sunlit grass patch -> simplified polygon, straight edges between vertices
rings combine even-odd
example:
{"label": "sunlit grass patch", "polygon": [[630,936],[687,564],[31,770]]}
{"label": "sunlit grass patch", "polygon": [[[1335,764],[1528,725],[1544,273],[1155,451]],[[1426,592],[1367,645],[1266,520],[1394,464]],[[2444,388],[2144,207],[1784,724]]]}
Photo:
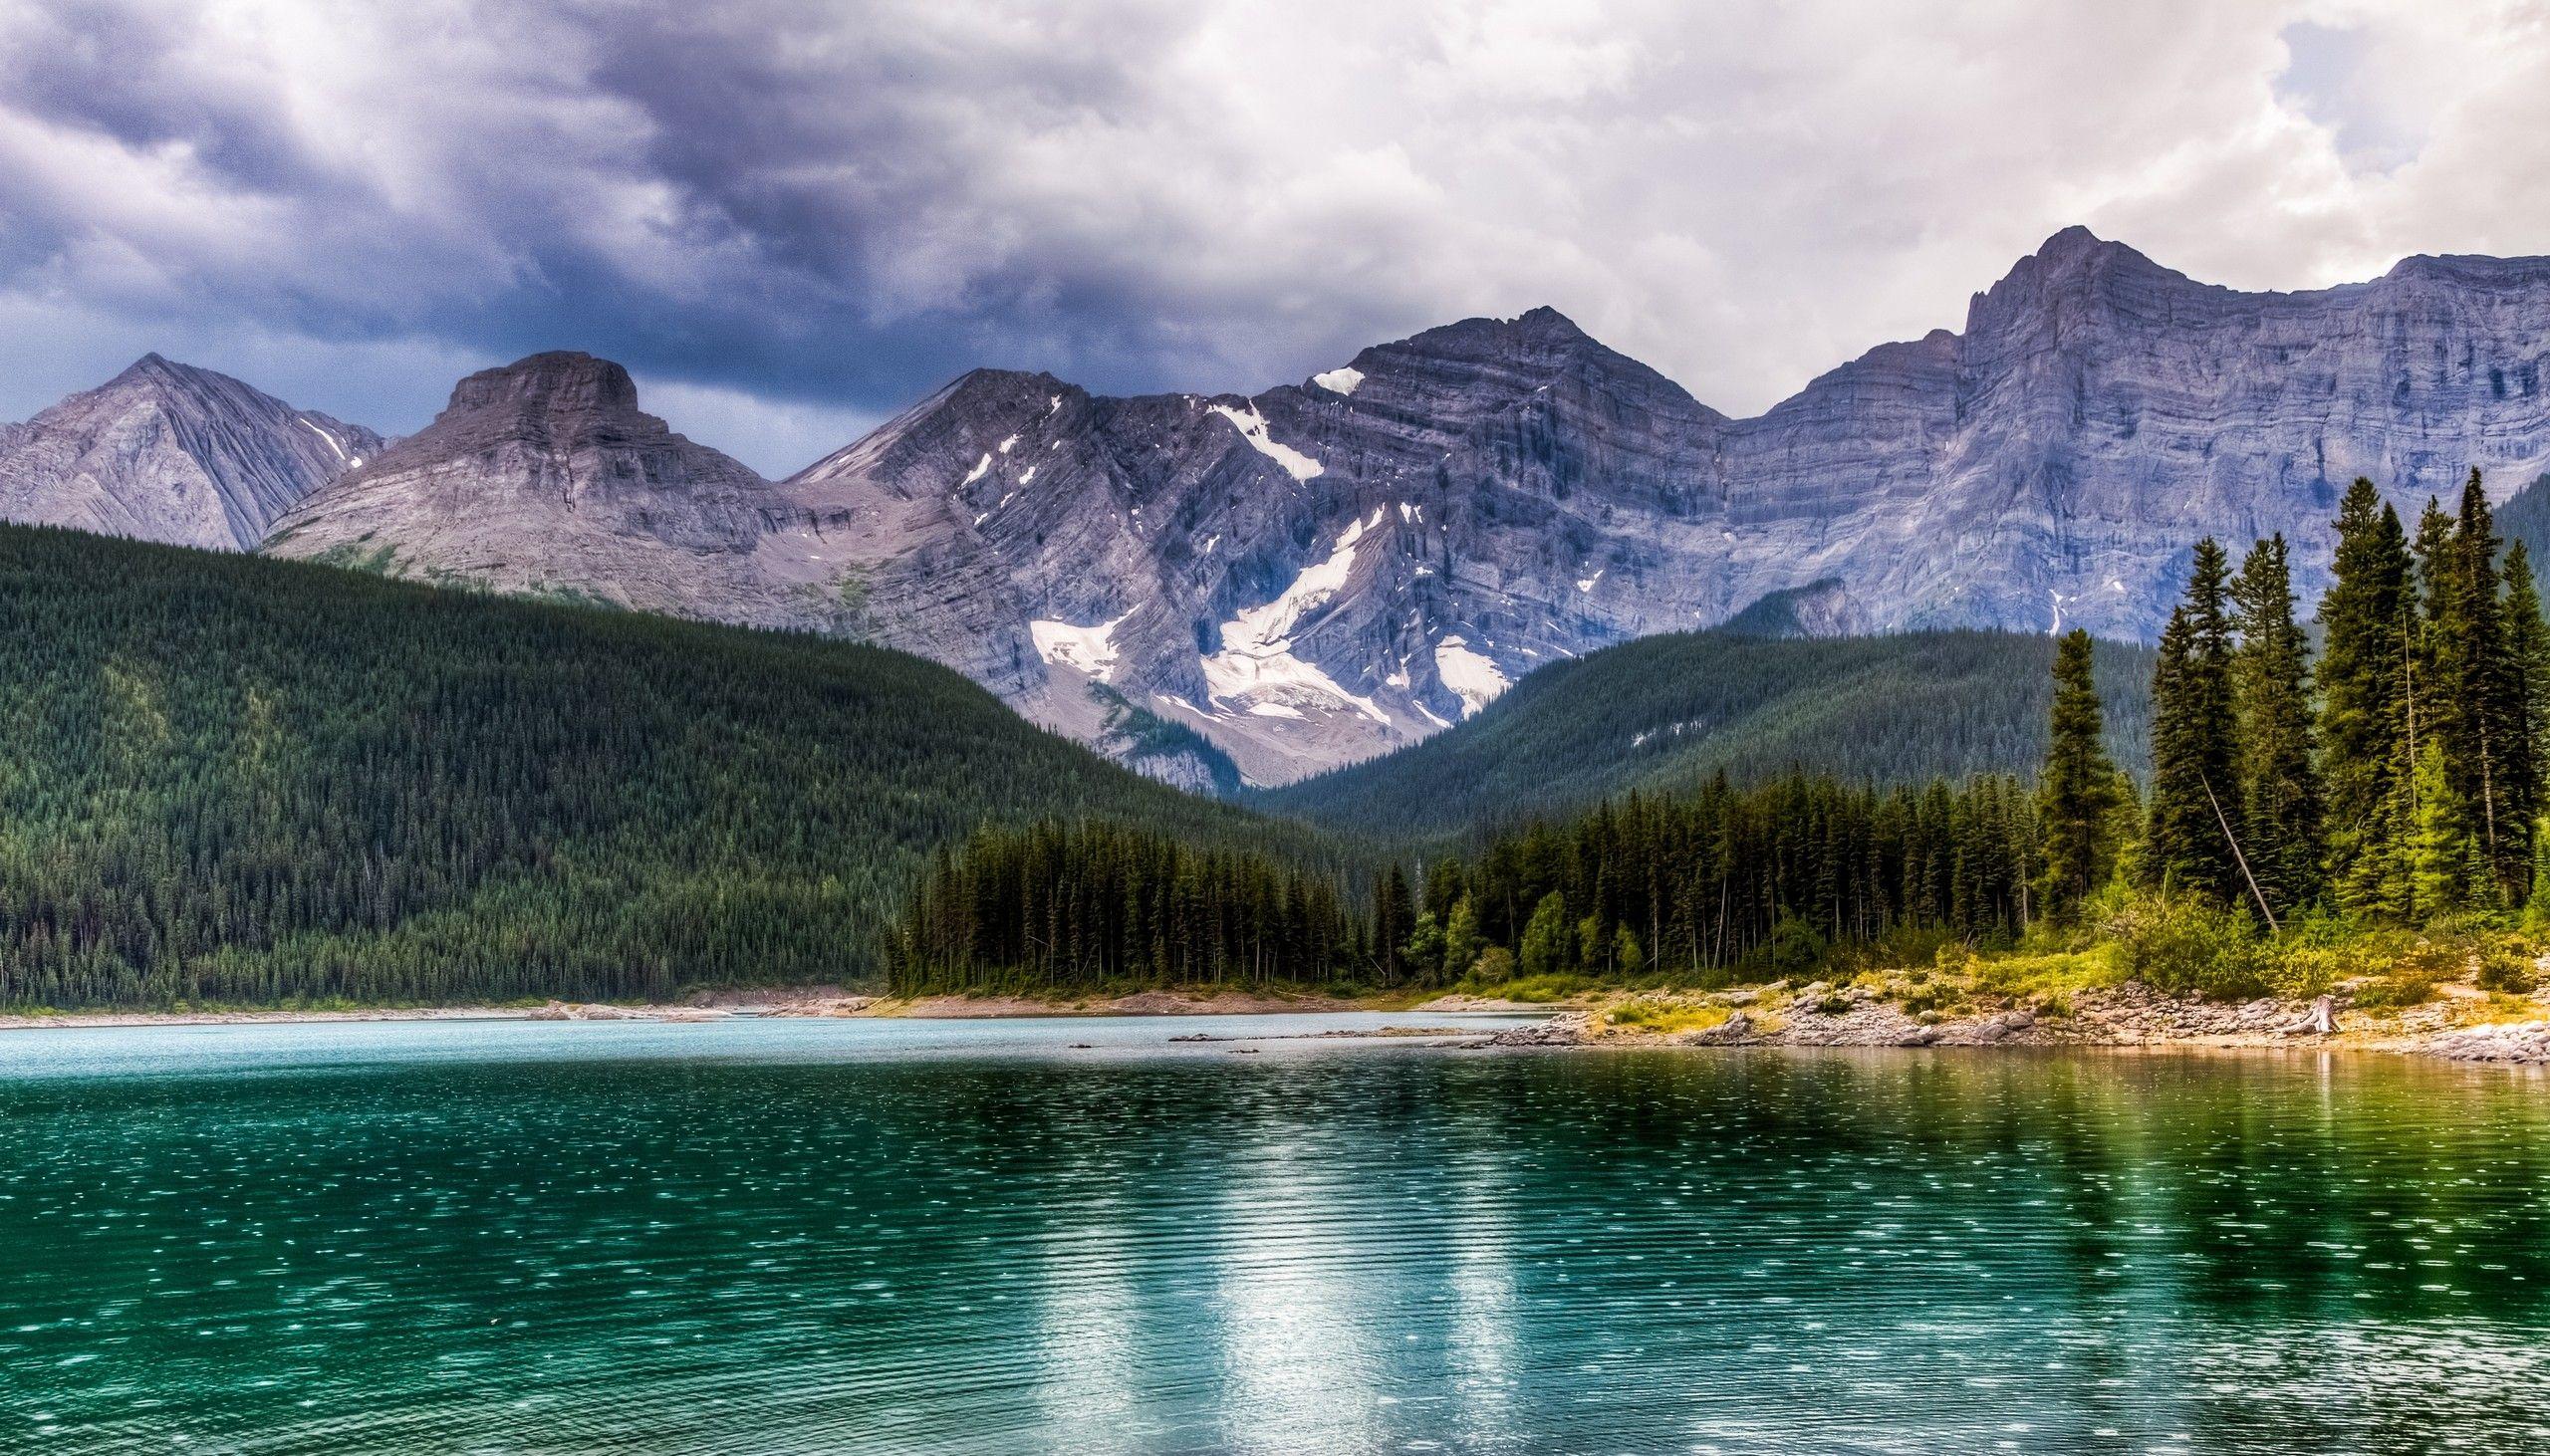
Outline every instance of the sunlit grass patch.
{"label": "sunlit grass patch", "polygon": [[1590,978],[1572,973],[1553,973],[1490,983],[1476,983],[1465,988],[1473,994],[1521,1003],[1542,1004],[1562,1001],[1595,988],[1595,983]]}
{"label": "sunlit grass patch", "polygon": [[1967,962],[1973,989],[1978,994],[2013,1000],[2046,1000],[2068,998],[2085,991],[2115,987],[2124,983],[2129,975],[2123,946],[2104,942],[2084,950],[2035,953],[2014,953]]}
{"label": "sunlit grass patch", "polygon": [[1725,1024],[1732,1015],[1731,1009],[1723,1005],[1690,1003],[1653,998],[1639,998],[1619,1003],[1603,1012],[1599,1020],[1604,1029],[1628,1030],[1657,1035],[1711,1029]]}

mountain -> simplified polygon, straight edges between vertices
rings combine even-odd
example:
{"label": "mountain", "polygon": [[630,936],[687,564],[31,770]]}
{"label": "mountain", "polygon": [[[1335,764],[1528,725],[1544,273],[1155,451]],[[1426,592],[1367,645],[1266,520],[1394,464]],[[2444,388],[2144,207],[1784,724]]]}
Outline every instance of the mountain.
{"label": "mountain", "polygon": [[2408,512],[2480,466],[2502,495],[2550,467],[2550,259],[2409,258],[2375,281],[2304,293],[2241,293],[2197,282],[2075,227],[2057,234],[1969,304],[1960,330],[1878,347],[1753,419],[1727,417],[1549,309],[1435,328],[1259,394],[1100,396],[1047,374],[977,369],[790,479],[772,483],[641,413],[625,370],[582,355],[543,355],[469,377],[433,425],[318,489],[278,524],[268,549],[388,572],[875,641],[953,666],[1030,716],[1176,784],[1280,784],[1419,741],[1469,718],[1536,667],[1642,636],[1724,624],[1770,636],[2084,625],[2108,638],[2150,641],[2181,588],[2194,539],[2286,533],[2306,602],[2324,588],[2335,499],[2356,474],[2371,476]]}
{"label": "mountain", "polygon": [[313,411],[300,410],[221,373],[171,363],[151,353],[101,387],[68,397],[22,424],[0,426],[0,520],[53,525],[143,540],[227,550],[254,550],[276,517],[326,481],[382,450],[381,435]]}
{"label": "mountain", "polygon": [[896,522],[804,478],[777,486],[722,453],[688,440],[638,408],[636,386],[622,365],[579,353],[550,353],[467,376],[433,423],[317,492],[277,523],[266,551],[402,578],[603,604],[678,616],[888,641],[957,667],[1044,721],[1161,780],[1198,790],[1235,786],[1238,775],[1218,748],[1094,681],[1049,682],[1027,621],[984,609],[1003,599],[999,583],[966,576],[966,565],[929,548],[885,559],[877,543],[893,540]]}
{"label": "mountain", "polygon": [[[1718,772],[1752,782],[1796,768],[1895,784],[1999,772],[2032,774],[2045,754],[2054,642],[2045,635],[1959,630],[1839,639],[1773,640],[1719,631],[1651,636],[1541,668],[1470,720],[1413,747],[1251,797],[1255,806],[1336,829],[1383,837],[1422,838],[1537,816],[1561,817],[1623,792],[1686,790]],[[2138,775],[2148,764],[2152,652],[2144,647],[2103,641],[2096,656],[2112,755]]]}
{"label": "mountain", "polygon": [[306,565],[129,543],[63,531],[0,526],[0,720],[11,725],[0,765],[0,1006],[249,1002],[338,997],[397,1001],[660,995],[691,981],[864,981],[876,967],[876,934],[930,855],[985,825],[1101,815],[1205,844],[1243,845],[1334,867],[1308,832],[1153,785],[1024,721],[951,671],[900,653],[834,641],[407,585]]}
{"label": "mountain", "polygon": [[2550,464],[2550,259],[2411,258],[2375,282],[2298,294],[2244,294],[2202,284],[2076,227],[2058,234],[1970,304],[1963,331],[1879,347],[1754,419],[1729,419],[1549,310],[1463,322],[1362,352],[1347,365],[1257,395],[1097,397],[1046,374],[972,373],[791,482],[851,522],[882,637],[943,659],[1021,703],[1093,681],[1221,745],[1255,783],[1274,784],[1422,738],[1469,716],[1536,666],[1637,636],[1725,622],[1818,633],[1970,626],[2033,630],[2076,625],[2132,641],[2156,635],[2197,537],[2287,533],[2307,598],[2324,586],[2334,501],[2348,479],[2367,474],[2408,507],[2479,465],[2508,487]]}
{"label": "mountain", "polygon": [[1531,666],[1602,642],[1690,621],[1673,581],[1706,500],[1704,443],[1724,422],[1656,372],[1600,346],[1552,310],[1508,321],[1473,320],[1366,351],[1349,366],[1258,395],[1099,397],[1047,375],[976,371],[789,483],[853,523],[883,639],[911,645],[1024,702],[1067,696],[1094,681],[1223,747],[1252,780],[1278,783],[1319,765],[1370,756],[1459,721]]}
{"label": "mountain", "polygon": [[638,411],[636,386],[623,366],[579,353],[550,353],[468,375],[456,385],[446,408],[427,426],[315,492],[277,522],[265,549],[271,554],[515,593],[591,599],[638,609],[757,625],[797,625],[803,614],[776,584],[750,569],[773,498],[769,484],[737,461],[669,431],[662,420]]}

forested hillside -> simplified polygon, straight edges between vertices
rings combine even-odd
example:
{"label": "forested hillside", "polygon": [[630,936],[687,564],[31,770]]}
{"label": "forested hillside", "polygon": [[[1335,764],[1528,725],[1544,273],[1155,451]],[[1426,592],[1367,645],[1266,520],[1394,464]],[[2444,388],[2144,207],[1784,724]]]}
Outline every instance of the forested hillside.
{"label": "forested hillside", "polygon": [[[1799,767],[1853,780],[1900,783],[2007,772],[2032,773],[2046,751],[2053,638],[2037,635],[1956,631],[1819,640],[1772,640],[1726,632],[1676,633],[1635,641],[1536,670],[1469,722],[1398,753],[1258,796],[1258,805],[1276,812],[1375,834],[1423,835],[1576,810],[1622,792],[1687,792],[1721,770],[1739,782],[1757,782]],[[2112,753],[2138,775],[2149,759],[2149,690],[2153,659],[2148,648],[2101,643],[2097,667]]]}
{"label": "forested hillside", "polygon": [[440,1001],[536,995],[658,996],[687,981],[862,979],[877,972],[878,928],[931,851],[990,822],[1104,815],[1204,844],[1235,839],[1312,858],[1311,838],[1142,780],[1024,722],[956,673],[898,653],[822,640],[401,585],[350,572],[0,526],[0,1004],[117,1005],[334,998]]}
{"label": "forested hillside", "polygon": [[2509,499],[2495,514],[2496,526],[2506,544],[2523,543],[2534,562],[2550,558],[2550,473],[2535,479]]}

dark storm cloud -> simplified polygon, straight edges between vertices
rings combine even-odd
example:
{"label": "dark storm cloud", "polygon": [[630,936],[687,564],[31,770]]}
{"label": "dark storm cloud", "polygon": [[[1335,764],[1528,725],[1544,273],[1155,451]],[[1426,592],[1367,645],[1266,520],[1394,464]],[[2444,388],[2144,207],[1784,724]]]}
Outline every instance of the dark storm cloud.
{"label": "dark storm cloud", "polygon": [[[798,0],[0,0],[0,417],[96,379],[111,355],[145,344],[245,373],[342,414],[412,429],[460,367],[546,348],[590,348],[630,364],[651,402],[768,470],[979,364],[1048,368],[1098,388],[1257,387],[1342,362],[1360,346],[1476,312],[1514,313],[1550,301],[1716,404],[1750,410],[1885,337],[1957,323],[1964,296],[2055,227],[2078,220],[2223,282],[2270,287],[2330,283],[2416,248],[2537,251],[2541,27],[2366,4],[2044,8],[1946,16],[1920,7]],[[2335,36],[2428,110],[2374,115],[2305,69]],[[2413,141],[2372,168],[2339,139],[2375,128]]]}

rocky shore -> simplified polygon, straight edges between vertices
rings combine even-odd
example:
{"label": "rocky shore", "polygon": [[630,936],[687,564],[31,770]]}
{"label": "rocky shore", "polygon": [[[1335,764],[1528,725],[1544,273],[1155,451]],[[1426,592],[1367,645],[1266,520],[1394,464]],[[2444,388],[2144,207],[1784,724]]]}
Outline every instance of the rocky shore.
{"label": "rocky shore", "polygon": [[1568,1007],[1547,1020],[1510,1028],[1465,1045],[1476,1047],[1705,1047],[1951,1048],[2020,1047],[2340,1049],[2429,1056],[2458,1061],[2550,1065],[2550,1010],[2526,998],[2492,996],[2465,985],[2439,987],[2430,1002],[2402,1009],[2355,1007],[2343,993],[2304,1001],[2263,998],[2233,1004],[2168,996],[2137,983],[2073,993],[2059,1005],[2017,1004],[1974,1008],[1952,1015],[1917,1012],[1868,986],[1836,987],[1818,981],[1793,988],[1785,984],[1702,995],[1599,996]]}

